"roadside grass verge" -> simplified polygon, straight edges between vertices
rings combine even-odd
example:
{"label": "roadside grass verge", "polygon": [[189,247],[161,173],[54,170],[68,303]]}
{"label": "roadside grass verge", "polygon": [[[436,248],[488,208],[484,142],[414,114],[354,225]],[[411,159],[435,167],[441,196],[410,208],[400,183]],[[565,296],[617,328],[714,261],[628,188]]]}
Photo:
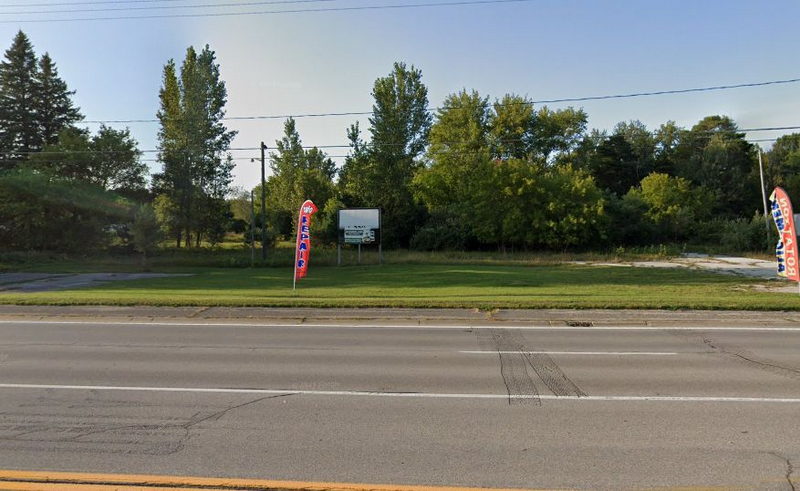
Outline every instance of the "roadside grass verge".
{"label": "roadside grass verge", "polygon": [[[98,253],[81,255],[40,252],[12,252],[0,253],[0,272],[11,271],[65,273],[100,272],[188,272],[196,268],[249,268],[251,264],[251,251],[239,243],[227,242],[220,246],[188,249],[164,248],[143,264],[141,255],[129,253]],[[427,251],[396,250],[384,251],[384,264],[425,265],[450,264],[477,265],[555,265],[573,261],[618,262],[660,260],[679,256],[683,250],[679,245],[654,245],[632,248],[618,248],[594,251],[566,251],[562,252],[542,251]],[[278,247],[268,251],[267,259],[262,261],[260,248],[255,250],[253,265],[258,268],[280,268],[291,267],[294,251],[291,243],[280,243]],[[312,257],[313,267],[337,265],[337,252],[335,247],[315,245]],[[361,264],[372,265],[379,263],[376,247],[366,247],[362,250]],[[358,260],[357,250],[350,245],[342,250],[343,265],[356,265]],[[751,252],[746,255],[754,257],[759,255]]]}
{"label": "roadside grass verge", "polygon": [[192,272],[195,276],[142,280],[112,283],[90,289],[32,293],[0,293],[0,303],[38,305],[140,305],[183,306],[365,307],[430,307],[490,309],[499,308],[583,308],[800,310],[800,295],[754,291],[753,286],[767,283],[759,280],[680,269],[581,266],[577,265],[417,264],[389,264],[382,266],[321,267],[313,264],[308,277],[299,281],[297,292],[292,292],[291,268],[182,268],[182,272]]}

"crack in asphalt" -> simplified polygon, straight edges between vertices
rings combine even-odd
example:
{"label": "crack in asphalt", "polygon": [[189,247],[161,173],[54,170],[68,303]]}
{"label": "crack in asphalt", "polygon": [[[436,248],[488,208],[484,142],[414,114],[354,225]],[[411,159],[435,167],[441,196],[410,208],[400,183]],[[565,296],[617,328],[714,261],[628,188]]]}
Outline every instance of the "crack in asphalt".
{"label": "crack in asphalt", "polygon": [[211,307],[210,306],[206,306],[201,308],[200,308],[194,312],[188,317],[191,318],[195,318],[204,312],[205,312],[211,309]]}
{"label": "crack in asphalt", "polygon": [[[91,429],[70,437],[55,440],[62,443],[81,443],[81,439],[94,435],[117,432],[126,430],[163,432],[167,430],[183,430],[176,441],[170,443],[170,448],[164,452],[159,452],[159,455],[171,455],[179,452],[185,448],[186,441],[190,438],[192,429],[203,422],[210,421],[217,421],[232,411],[269,399],[281,398],[297,394],[288,392],[284,394],[279,394],[262,397],[239,404],[233,405],[207,415],[200,417],[204,412],[197,412],[190,417],[188,421],[181,423],[167,423],[119,425]],[[44,431],[40,428],[34,428],[16,434],[12,437],[0,438],[0,440],[8,440],[15,441],[24,435]]]}
{"label": "crack in asphalt", "polygon": [[707,337],[703,336],[703,343],[716,352],[731,357],[733,357],[746,364],[771,373],[795,379],[800,378],[800,369],[780,365],[769,360],[758,359],[751,353],[741,348],[731,345],[724,346],[720,343],[714,341]]}
{"label": "crack in asphalt", "polygon": [[786,457],[778,452],[769,452],[769,454],[774,456],[781,460],[786,466],[786,471],[785,478],[791,491],[797,491],[797,490],[792,480],[792,475],[794,471],[793,465],[789,458]]}

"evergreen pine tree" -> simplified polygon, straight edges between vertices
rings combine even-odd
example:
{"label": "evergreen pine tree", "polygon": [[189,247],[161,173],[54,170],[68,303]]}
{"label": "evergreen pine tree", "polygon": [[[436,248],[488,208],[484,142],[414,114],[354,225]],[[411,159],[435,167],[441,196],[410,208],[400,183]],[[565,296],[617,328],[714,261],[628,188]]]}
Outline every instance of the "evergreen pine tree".
{"label": "evergreen pine tree", "polygon": [[36,95],[38,91],[37,62],[31,42],[23,32],[19,31],[15,37],[10,48],[5,53],[5,58],[0,64],[0,168],[11,168],[27,157],[30,152],[40,150],[42,143],[36,112]]}
{"label": "evergreen pine tree", "polygon": [[55,143],[61,130],[82,119],[79,109],[73,106],[71,97],[76,91],[69,91],[66,83],[59,77],[55,64],[47,52],[39,60],[36,82],[37,91],[35,99],[35,105],[36,119],[38,120],[41,140],[45,145]]}

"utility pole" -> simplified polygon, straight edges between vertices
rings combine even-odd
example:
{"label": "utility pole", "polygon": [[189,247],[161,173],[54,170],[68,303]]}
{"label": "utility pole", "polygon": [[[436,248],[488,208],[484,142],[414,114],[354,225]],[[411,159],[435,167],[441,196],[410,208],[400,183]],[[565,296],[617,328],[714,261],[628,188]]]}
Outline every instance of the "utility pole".
{"label": "utility pole", "polygon": [[251,213],[250,230],[250,234],[251,264],[251,268],[254,267],[254,262],[255,254],[254,250],[255,244],[254,234],[255,220],[254,195],[253,191],[251,189],[250,194],[250,209]]}
{"label": "utility pole", "polygon": [[761,189],[762,198],[764,209],[765,220],[768,236],[770,231],[770,214],[768,210],[766,194],[764,182],[764,175],[761,148],[757,146],[760,175]]}
{"label": "utility pole", "polygon": [[261,204],[262,226],[262,260],[265,260],[267,256],[267,231],[266,208],[266,196],[265,173],[265,152],[267,147],[262,140],[260,145],[261,157]]}

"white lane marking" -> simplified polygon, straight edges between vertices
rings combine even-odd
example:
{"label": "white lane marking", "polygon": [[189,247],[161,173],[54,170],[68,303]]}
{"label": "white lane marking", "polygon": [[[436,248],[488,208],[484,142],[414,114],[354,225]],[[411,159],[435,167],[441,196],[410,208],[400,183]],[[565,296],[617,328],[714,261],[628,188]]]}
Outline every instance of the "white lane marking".
{"label": "white lane marking", "polygon": [[[671,356],[681,354],[676,352],[613,352],[591,351],[526,351],[459,351],[459,353],[468,354],[484,354],[488,355],[497,354],[517,354],[515,353],[532,354],[563,355],[588,356],[600,356],[604,355],[613,356]],[[689,352],[683,354],[702,354],[706,352]]]}
{"label": "white lane marking", "polygon": [[329,328],[360,329],[364,328],[407,329],[419,330],[432,329],[458,330],[479,329],[498,329],[544,331],[662,331],[669,330],[692,331],[745,331],[768,332],[800,332],[800,327],[727,326],[607,326],[585,327],[561,326],[534,326],[497,324],[489,325],[482,324],[440,325],[400,324],[395,325],[383,324],[356,324],[358,320],[351,320],[352,324],[291,324],[245,323],[203,323],[169,322],[115,321],[62,321],[0,320],[0,324],[39,325],[133,326],[186,327],[230,327],[253,328]]}
{"label": "white lane marking", "polygon": [[575,401],[616,402],[734,402],[790,403],[800,403],[800,398],[734,397],[700,396],[616,396],[612,395],[584,396],[524,395],[461,393],[386,392],[337,390],[333,391],[317,390],[273,389],[200,388],[156,387],[98,386],[67,385],[8,384],[0,384],[0,389],[31,389],[83,391],[87,390],[102,391],[151,392],[182,393],[243,394],[277,394],[323,396],[359,396],[382,397],[419,398],[499,399],[533,399]]}

